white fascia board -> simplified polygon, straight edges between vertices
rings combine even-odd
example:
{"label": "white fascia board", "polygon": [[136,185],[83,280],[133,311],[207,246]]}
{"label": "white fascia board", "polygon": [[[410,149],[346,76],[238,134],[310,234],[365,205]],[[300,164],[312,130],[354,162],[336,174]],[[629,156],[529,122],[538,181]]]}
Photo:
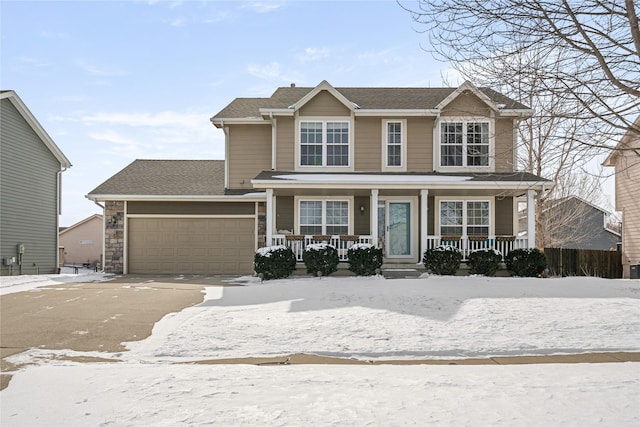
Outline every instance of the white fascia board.
{"label": "white fascia board", "polygon": [[415,190],[423,189],[426,187],[431,190],[450,190],[479,189],[494,190],[498,189],[505,190],[525,190],[530,189],[543,190],[550,185],[548,182],[535,181],[517,181],[513,182],[497,181],[473,181],[451,182],[424,181],[418,182],[414,181],[397,181],[391,182],[382,180],[378,181],[370,179],[359,181],[352,180],[348,182],[334,182],[328,183],[308,181],[278,180],[252,180],[255,189],[267,188],[278,189],[291,189],[295,188],[314,189],[370,189],[374,188],[379,189],[392,189]]}
{"label": "white fascia board", "polygon": [[532,109],[499,109],[500,116],[519,117],[530,117],[534,114],[534,110]]}
{"label": "white fascia board", "polygon": [[281,116],[293,116],[294,114],[294,110],[289,108],[260,108],[259,111],[261,114],[267,116],[271,114]]}
{"label": "white fascia board", "polygon": [[265,120],[261,117],[249,117],[245,118],[225,118],[215,119],[211,118],[210,120],[216,127],[220,127],[226,124],[270,124],[270,122]]}
{"label": "white fascia board", "polygon": [[86,198],[93,201],[165,201],[169,202],[174,201],[207,201],[226,202],[249,201],[264,201],[266,198],[266,193],[257,191],[241,195],[182,195],[114,195],[110,194],[106,195],[97,194],[93,195],[85,195]]}
{"label": "white fascia board", "polygon": [[355,111],[355,116],[383,116],[387,117],[404,116],[436,116],[440,114],[440,110],[436,109],[361,109]]}

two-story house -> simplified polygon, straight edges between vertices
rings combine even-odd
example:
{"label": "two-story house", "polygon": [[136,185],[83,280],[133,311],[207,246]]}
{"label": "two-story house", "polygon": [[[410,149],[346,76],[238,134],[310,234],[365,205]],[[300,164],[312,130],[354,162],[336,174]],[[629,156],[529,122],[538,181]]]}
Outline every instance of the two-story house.
{"label": "two-story house", "polygon": [[105,268],[109,268],[111,255],[122,260],[116,264],[125,272],[250,272],[254,248],[266,245],[289,245],[301,261],[303,248],[312,242],[329,242],[338,248],[342,260],[346,262],[346,249],[355,242],[368,242],[384,248],[385,263],[418,263],[424,250],[443,244],[456,245],[466,254],[476,248],[494,247],[505,253],[514,248],[530,247],[536,242],[533,214],[527,220],[527,236],[519,236],[517,208],[519,198],[525,197],[532,208],[536,193],[550,186],[550,181],[516,170],[516,128],[519,121],[532,115],[531,109],[490,89],[480,89],[467,82],[457,88],[336,88],[324,81],[315,87],[281,87],[268,98],[238,98],[210,119],[225,135],[226,161],[137,161],[90,193],[89,198],[106,203],[106,218],[124,243],[120,246],[105,249]]}
{"label": "two-story house", "polygon": [[15,91],[3,89],[0,93],[0,242],[0,275],[49,274],[58,272],[59,267],[58,230],[61,207],[61,174],[71,166],[70,162]]}
{"label": "two-story house", "polygon": [[622,254],[623,278],[640,278],[640,152],[640,115],[635,121],[632,129],[628,131],[602,165],[615,168],[615,201],[616,209],[622,213]]}

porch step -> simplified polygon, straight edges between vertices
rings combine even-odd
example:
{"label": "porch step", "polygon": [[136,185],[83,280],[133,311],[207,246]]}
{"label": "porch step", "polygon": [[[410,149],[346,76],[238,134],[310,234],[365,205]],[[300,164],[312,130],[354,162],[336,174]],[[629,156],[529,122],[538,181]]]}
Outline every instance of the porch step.
{"label": "porch step", "polygon": [[386,279],[394,279],[415,278],[419,277],[424,271],[420,269],[409,267],[384,267],[383,265],[382,274]]}

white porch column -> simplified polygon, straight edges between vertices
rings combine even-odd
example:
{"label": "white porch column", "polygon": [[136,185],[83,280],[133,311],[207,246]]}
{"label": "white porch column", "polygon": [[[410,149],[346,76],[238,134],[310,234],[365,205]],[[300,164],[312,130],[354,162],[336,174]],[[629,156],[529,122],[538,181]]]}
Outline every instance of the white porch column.
{"label": "white porch column", "polygon": [[427,231],[428,227],[428,218],[427,214],[428,210],[428,190],[420,190],[420,254],[419,258],[422,259],[422,256],[427,249],[428,241],[428,235]]}
{"label": "white porch column", "polygon": [[378,247],[378,199],[379,189],[371,189],[370,206],[370,231],[371,235],[372,243],[375,247]]}
{"label": "white porch column", "polygon": [[527,244],[528,248],[534,248],[536,240],[535,223],[535,190],[529,189],[527,192],[527,232],[528,240]]}
{"label": "white porch column", "polygon": [[270,247],[273,243],[272,239],[273,237],[273,219],[274,215],[273,208],[274,203],[273,198],[273,189],[266,189],[266,205],[265,209],[266,223],[266,245]]}

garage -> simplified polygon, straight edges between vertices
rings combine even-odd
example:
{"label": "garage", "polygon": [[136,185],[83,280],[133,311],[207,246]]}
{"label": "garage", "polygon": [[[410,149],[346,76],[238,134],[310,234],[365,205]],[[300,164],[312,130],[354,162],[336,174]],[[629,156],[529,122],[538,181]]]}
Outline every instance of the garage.
{"label": "garage", "polygon": [[147,217],[141,218],[128,218],[127,228],[128,240],[128,272],[136,274],[225,274],[234,275],[251,274],[253,270],[253,259],[255,251],[255,218],[205,218],[165,217],[157,218]]}

